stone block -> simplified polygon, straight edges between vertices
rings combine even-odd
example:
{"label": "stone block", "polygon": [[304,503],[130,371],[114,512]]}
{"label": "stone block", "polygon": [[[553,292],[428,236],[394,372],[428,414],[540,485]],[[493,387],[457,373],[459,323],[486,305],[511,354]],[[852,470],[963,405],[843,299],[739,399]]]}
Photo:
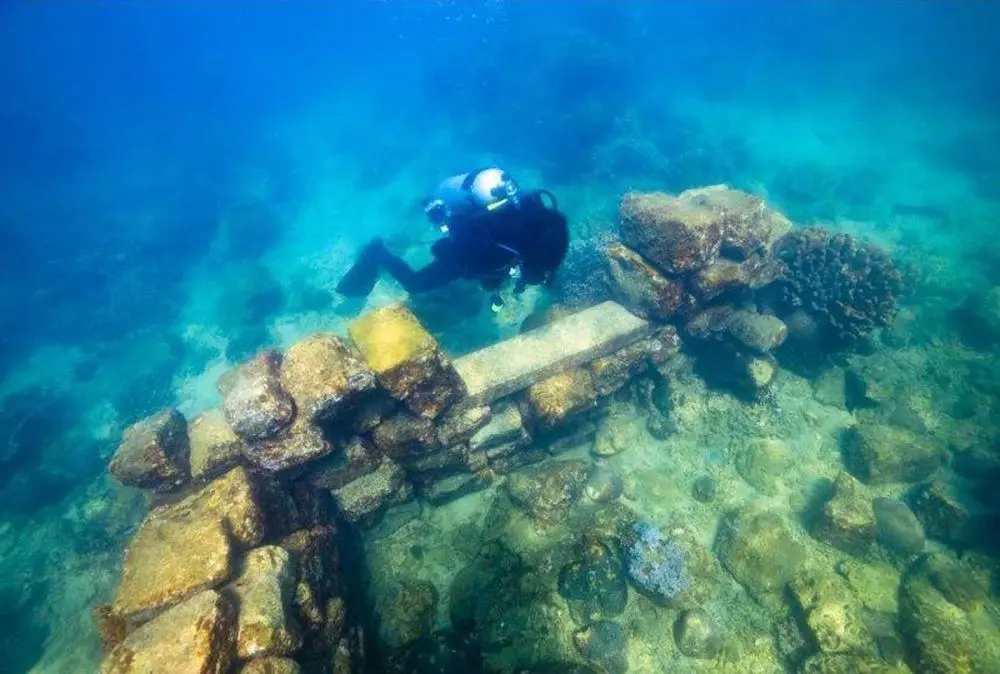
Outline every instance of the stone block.
{"label": "stone block", "polygon": [[522,471],[511,475],[504,486],[512,501],[525,511],[540,524],[553,525],[563,518],[582,493],[589,471],[588,465],[584,461],[573,460],[557,462],[544,466]]}
{"label": "stone block", "polygon": [[259,483],[249,471],[242,467],[237,467],[222,476],[175,502],[158,507],[149,514],[153,517],[196,520],[201,519],[217,519],[222,521],[236,543],[245,548],[254,547],[265,537],[266,518],[259,490]]}
{"label": "stone block", "polygon": [[633,378],[641,374],[650,366],[659,366],[680,350],[680,340],[675,328],[667,326],[650,335],[608,355],[593,360],[587,366],[594,377],[594,381],[598,396],[603,397],[610,396],[623,387]]}
{"label": "stone block", "polygon": [[143,523],[126,550],[122,576],[112,604],[112,612],[130,624],[139,624],[168,608],[202,591],[217,587],[227,581],[232,572],[233,546],[228,532],[220,517],[166,517],[154,512]]}
{"label": "stone block", "polygon": [[832,495],[821,507],[813,527],[813,534],[819,539],[843,551],[860,556],[866,554],[876,537],[876,518],[871,501],[860,493],[858,483],[845,472],[837,477]]}
{"label": "stone block", "polygon": [[442,417],[437,426],[437,432],[439,444],[445,447],[467,442],[471,437],[490,422],[492,414],[491,408],[487,405],[457,405]]}
{"label": "stone block", "polygon": [[685,304],[685,292],[683,283],[679,280],[665,277],[636,252],[620,244],[613,244],[603,251],[612,284],[612,292],[615,299],[637,315],[653,321],[667,321]]}
{"label": "stone block", "polygon": [[420,494],[425,500],[434,505],[441,505],[455,500],[461,497],[486,488],[488,484],[481,475],[469,473],[463,473],[434,480],[420,485]]}
{"label": "stone block", "polygon": [[433,420],[415,417],[404,411],[387,419],[377,426],[372,433],[373,440],[376,448],[383,454],[397,460],[425,455],[439,448],[438,437]]}
{"label": "stone block", "polygon": [[730,318],[727,324],[727,330],[730,336],[744,346],[760,353],[772,351],[784,342],[788,332],[787,325],[775,316],[743,310],[735,312]]}
{"label": "stone block", "polygon": [[342,516],[349,522],[358,522],[373,516],[398,497],[405,484],[405,475],[402,469],[390,459],[384,457],[378,468],[374,471],[351,482],[333,493]]}
{"label": "stone block", "polygon": [[215,591],[207,590],[174,607],[131,633],[105,657],[101,667],[101,674],[146,674],[157,672],[176,674],[220,674],[228,671],[235,658],[235,611],[231,603]]}
{"label": "stone block", "polygon": [[294,402],[282,388],[280,378],[281,355],[275,351],[266,351],[226,373],[219,379],[218,388],[223,397],[223,412],[227,421],[235,433],[248,442],[263,440],[273,437],[290,424],[295,416]]}
{"label": "stone block", "polygon": [[498,407],[487,424],[475,433],[469,440],[470,451],[488,450],[503,445],[529,441],[524,429],[521,414],[517,405],[511,404],[506,404]]}
{"label": "stone block", "polygon": [[295,344],[286,352],[281,365],[281,382],[284,389],[293,399],[300,414],[317,424],[339,420],[351,414],[358,404],[373,393],[376,386],[375,376],[357,351],[334,335],[323,333],[311,336]]}
{"label": "stone block", "polygon": [[244,454],[250,463],[264,471],[271,472],[283,471],[299,467],[322,458],[330,453],[334,447],[324,437],[321,429],[304,417],[300,417],[290,426],[274,437],[248,444],[244,449]]}
{"label": "stone block", "polygon": [[243,665],[238,674],[301,674],[301,667],[293,660],[288,658],[272,657],[253,659]]}
{"label": "stone block", "polygon": [[308,482],[317,488],[329,490],[336,490],[355,480],[376,470],[380,463],[382,455],[368,439],[358,436],[349,439],[342,448],[313,465],[305,477]]}
{"label": "stone block", "polygon": [[176,410],[170,409],[140,421],[128,428],[110,463],[109,471],[118,481],[125,485],[161,491],[167,491],[185,483],[189,474],[189,445],[187,424],[183,416]]}
{"label": "stone block", "polygon": [[435,418],[464,395],[464,387],[453,366],[441,351],[436,341],[423,327],[409,309],[402,305],[393,305],[368,312],[351,323],[348,329],[350,336],[380,383],[398,400],[402,400],[415,415],[425,418]]}
{"label": "stone block", "polygon": [[239,609],[237,621],[237,653],[241,659],[287,655],[299,649],[302,644],[302,635],[292,605],[295,586],[295,567],[292,557],[288,551],[278,546],[265,546],[249,551],[243,561],[240,576],[225,590],[232,594]]}
{"label": "stone block", "polygon": [[524,389],[545,378],[588,362],[616,351],[648,335],[654,327],[648,322],[634,315],[613,301],[600,304],[455,360],[455,367],[465,383],[470,398],[477,402],[488,403]]}
{"label": "stone block", "polygon": [[592,408],[596,404],[597,393],[593,376],[589,369],[575,368],[547,378],[531,386],[527,392],[527,399],[531,412],[531,419],[533,424],[546,429],[566,423],[576,415]]}
{"label": "stone block", "polygon": [[220,410],[210,410],[197,416],[189,426],[190,446],[190,465],[192,478],[202,480],[214,477],[237,465],[243,455],[244,443],[232,430]]}

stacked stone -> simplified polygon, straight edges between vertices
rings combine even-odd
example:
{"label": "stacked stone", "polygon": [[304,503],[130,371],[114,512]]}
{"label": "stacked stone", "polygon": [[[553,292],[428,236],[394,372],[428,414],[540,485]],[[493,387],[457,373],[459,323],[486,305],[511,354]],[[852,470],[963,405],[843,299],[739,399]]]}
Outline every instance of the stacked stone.
{"label": "stacked stone", "polygon": [[686,191],[675,197],[660,193],[628,193],[620,207],[620,223],[623,243],[610,246],[604,252],[617,299],[637,314],[654,321],[679,323],[694,340],[710,342],[713,365],[737,387],[754,395],[767,391],[779,371],[771,351],[781,345],[788,333],[785,324],[775,316],[759,312],[754,304],[754,292],[774,282],[782,272],[782,263],[774,254],[774,246],[790,227],[788,219],[752,195],[720,185]]}
{"label": "stacked stone", "polygon": [[[338,521],[368,527],[394,506],[410,501],[415,494],[436,505],[485,487],[498,476],[557,453],[593,434],[596,410],[633,378],[677,352],[679,343],[673,327],[650,333],[652,326],[612,304],[592,310],[595,317],[547,326],[526,338],[536,345],[567,344],[562,332],[590,325],[596,332],[563,354],[548,354],[550,363],[536,373],[473,395],[456,368],[409,310],[400,305],[374,310],[349,325],[350,343],[330,334],[313,334],[285,352],[265,351],[220,377],[221,408],[200,414],[189,423],[177,410],[165,410],[126,430],[109,470],[121,483],[149,490],[151,509],[127,549],[122,578],[113,601],[96,611],[108,647],[103,672],[223,671],[240,666],[245,671],[296,671],[297,666],[330,666],[349,673],[357,663],[359,635],[347,613],[338,548]],[[529,353],[516,344],[513,353]]]}

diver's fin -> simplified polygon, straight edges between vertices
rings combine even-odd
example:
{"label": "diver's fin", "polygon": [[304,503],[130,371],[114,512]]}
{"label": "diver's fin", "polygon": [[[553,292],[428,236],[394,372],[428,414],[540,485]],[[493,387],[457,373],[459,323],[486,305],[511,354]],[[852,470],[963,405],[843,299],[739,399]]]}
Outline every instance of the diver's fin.
{"label": "diver's fin", "polygon": [[379,276],[380,267],[379,260],[379,254],[383,248],[380,240],[369,244],[364,248],[354,264],[337,285],[336,290],[339,294],[352,298],[359,298],[366,297],[372,290]]}

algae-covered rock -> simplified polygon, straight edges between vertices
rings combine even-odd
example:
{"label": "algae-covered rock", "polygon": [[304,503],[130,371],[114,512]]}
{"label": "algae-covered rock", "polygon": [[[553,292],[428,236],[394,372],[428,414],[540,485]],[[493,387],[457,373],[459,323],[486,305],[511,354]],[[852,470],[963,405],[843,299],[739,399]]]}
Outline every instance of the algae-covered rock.
{"label": "algae-covered rock", "polygon": [[300,414],[313,423],[322,423],[336,420],[348,413],[366,396],[372,393],[376,385],[374,375],[357,352],[333,334],[316,334],[297,343],[288,349],[281,364],[281,382],[284,389],[293,399]]}
{"label": "algae-covered rock", "polygon": [[849,432],[844,452],[844,463],[854,476],[868,484],[879,484],[895,482],[914,482],[928,477],[941,465],[943,458],[940,448],[932,442],[900,427],[867,423],[858,425]]}
{"label": "algae-covered rock", "polygon": [[430,503],[434,505],[441,505],[486,488],[489,483],[483,475],[468,473],[459,473],[459,474],[436,478],[418,485],[422,496]]}
{"label": "algae-covered rock", "polygon": [[552,525],[558,522],[578,499],[588,476],[589,469],[586,463],[577,460],[556,462],[548,465],[523,470],[510,476],[504,486],[513,501],[528,512],[538,523]]}
{"label": "algae-covered rock", "polygon": [[372,435],[376,448],[383,454],[398,460],[424,455],[439,448],[438,437],[435,426],[432,420],[413,416],[405,412],[392,416],[384,421],[375,428]]}
{"label": "algae-covered rock", "polygon": [[532,414],[532,420],[541,428],[551,428],[567,421],[573,416],[594,406],[597,396],[593,378],[589,370],[581,368],[575,368],[537,382],[527,390],[527,398]]}
{"label": "algae-covered rock", "polygon": [[621,563],[605,545],[595,542],[586,546],[579,557],[562,568],[559,575],[558,584],[559,594],[568,602],[575,621],[582,625],[621,614],[625,609],[628,598],[628,587]]}
{"label": "algae-covered rock", "polygon": [[512,443],[527,444],[529,439],[523,427],[522,417],[518,406],[513,404],[506,404],[495,409],[489,422],[483,427],[474,433],[469,440],[470,451],[488,450]]}
{"label": "algae-covered rock", "polygon": [[739,262],[731,260],[720,258],[696,272],[691,278],[691,287],[693,292],[701,302],[706,303],[728,291],[744,288],[748,285],[748,279],[743,267]]}
{"label": "algae-covered rock", "polygon": [[599,620],[578,631],[573,635],[574,643],[584,659],[593,664],[601,671],[607,674],[625,674],[628,670],[628,658],[627,653],[628,639],[627,634],[621,625],[607,620]]}
{"label": "algae-covered rock", "polygon": [[218,381],[218,388],[223,397],[223,412],[227,421],[235,433],[248,442],[268,439],[276,435],[291,423],[295,415],[295,404],[281,386],[280,375],[281,355],[275,351],[266,351],[224,374]]}
{"label": "algae-covered rock", "polygon": [[784,322],[772,315],[758,313],[744,310],[740,310],[732,314],[727,323],[727,330],[730,336],[746,347],[761,353],[768,352],[780,346],[785,340],[788,330]]}
{"label": "algae-covered rock", "polygon": [[717,482],[711,475],[702,475],[695,480],[692,486],[692,497],[697,501],[701,503],[709,503],[715,500],[717,492]]}
{"label": "algae-covered rock", "polygon": [[862,619],[860,602],[855,598],[843,580],[832,574],[820,575],[802,573],[789,584],[791,595],[810,635],[822,653],[854,653],[875,654],[875,644]]}
{"label": "algae-covered rock", "polygon": [[486,405],[456,405],[441,418],[437,426],[438,443],[443,447],[447,447],[467,442],[490,422],[492,418],[492,409]]}
{"label": "algae-covered rock", "polygon": [[637,341],[608,355],[590,361],[587,366],[593,376],[598,397],[607,397],[619,390],[650,367],[661,365],[679,352],[680,340],[675,327],[671,326],[664,326],[648,337]]}
{"label": "algae-covered rock", "polygon": [[802,674],[908,674],[910,670],[898,665],[886,663],[873,656],[848,653],[828,654],[822,653],[811,656],[803,662],[800,670]]}
{"label": "algae-covered rock", "polygon": [[832,495],[821,506],[812,527],[812,533],[819,539],[845,552],[860,556],[866,553],[876,538],[876,519],[872,504],[860,491],[860,486],[852,477],[842,472],[836,479]]}
{"label": "algae-covered rock", "polygon": [[757,509],[751,506],[728,514],[724,519],[716,536],[715,549],[718,558],[731,575],[756,598],[762,598],[779,593],[787,582],[794,578],[805,557],[803,548],[792,536],[781,517],[773,512]]}
{"label": "algae-covered rock", "polygon": [[923,526],[906,504],[898,500],[889,498],[876,498],[873,502],[873,510],[876,520],[876,538],[878,542],[894,552],[905,555],[919,554],[924,549],[926,538]]}
{"label": "algae-covered rock", "polygon": [[646,440],[644,428],[638,424],[637,419],[619,414],[611,414],[602,418],[598,425],[592,452],[598,456],[609,457],[641,444]]}
{"label": "algae-covered rock", "polygon": [[170,490],[185,482],[189,474],[189,445],[187,424],[183,416],[176,410],[169,409],[135,423],[125,431],[123,439],[110,463],[109,471],[121,484],[160,491]]}
{"label": "algae-covered rock", "polygon": [[663,193],[647,193],[629,192],[623,199],[619,209],[621,231],[623,242],[666,273],[676,274],[696,270],[706,266],[717,258],[721,244],[723,233],[719,219],[707,209],[682,201]]}
{"label": "algae-covered rock", "polygon": [[735,462],[736,470],[745,481],[761,493],[769,495],[776,494],[783,478],[791,461],[791,452],[786,442],[778,438],[760,438],[749,441],[736,457]]}
{"label": "algae-covered rock", "polygon": [[925,556],[920,561],[923,571],[936,589],[951,603],[966,611],[977,610],[987,599],[990,592],[990,573],[988,569],[960,558],[950,552],[940,552]]}
{"label": "algae-covered rock", "polygon": [[637,315],[650,320],[665,321],[671,318],[685,302],[685,293],[683,284],[680,280],[666,278],[636,252],[621,244],[613,244],[604,251],[607,266],[612,283],[613,296],[624,306]]}
{"label": "algae-covered rock", "polygon": [[755,254],[765,254],[770,252],[781,237],[791,229],[791,223],[785,215],[767,205],[760,197],[723,185],[714,185],[685,190],[678,197],[679,201],[703,208],[715,214],[719,221],[723,232],[722,253],[734,259],[743,260]]}
{"label": "algae-covered rock", "polygon": [[674,624],[674,638],[677,646],[681,653],[688,657],[702,659],[714,659],[720,651],[723,644],[722,639],[710,615],[704,609],[696,608],[683,611],[678,616]]}
{"label": "algae-covered rock", "polygon": [[166,517],[154,512],[143,523],[127,548],[121,578],[112,605],[112,612],[129,623],[139,623],[199,592],[217,587],[226,581],[232,573],[232,544],[229,533],[220,517],[190,516]]}
{"label": "algae-covered rock", "polygon": [[259,544],[265,535],[266,517],[259,491],[259,483],[249,471],[241,467],[237,467],[178,501],[156,509],[150,514],[165,518],[211,519],[216,518],[222,520],[235,541],[244,548]]}
{"label": "algae-covered rock", "polygon": [[330,490],[336,490],[355,480],[376,470],[380,464],[382,456],[369,440],[363,437],[354,436],[339,450],[313,464],[305,478],[309,483],[318,488]]}
{"label": "algae-covered rock", "polygon": [[191,474],[196,480],[211,478],[237,465],[243,453],[244,443],[232,430],[220,410],[210,410],[197,416],[189,426],[190,446],[190,464]]}
{"label": "algae-covered rock", "polygon": [[589,476],[584,486],[584,492],[588,499],[596,503],[605,504],[615,501],[622,495],[624,487],[622,478],[619,474],[605,467],[597,467]]}
{"label": "algae-covered rock", "polygon": [[967,543],[972,537],[974,533],[969,511],[963,503],[954,485],[944,480],[936,480],[917,486],[908,497],[914,513],[923,525],[924,529],[929,537],[950,543]]}
{"label": "algae-covered rock", "polygon": [[968,612],[951,602],[934,584],[929,576],[927,564],[918,561],[904,575],[899,594],[900,617],[899,622],[902,636],[909,652],[907,662],[914,671],[939,672],[1000,672],[1000,621],[983,607]]}
{"label": "algae-covered rock", "polygon": [[292,605],[295,586],[295,566],[289,551],[277,546],[266,546],[249,551],[245,556],[240,575],[228,589],[233,595],[239,608],[238,619],[237,648],[238,655],[245,659],[260,656],[287,655],[297,650],[302,644],[302,636]]}
{"label": "algae-covered rock", "polygon": [[465,394],[465,387],[451,363],[441,351],[436,341],[423,327],[412,313],[404,305],[393,305],[368,312],[351,323],[348,328],[350,336],[379,382],[398,400],[402,400],[415,415],[426,418],[435,418]]}
{"label": "algae-covered rock", "polygon": [[327,441],[319,427],[303,417],[299,417],[292,425],[274,437],[248,444],[244,449],[244,455],[250,463],[266,472],[279,472],[299,467],[328,455],[333,449],[332,444]]}
{"label": "algae-covered rock", "polygon": [[248,661],[239,671],[239,674],[301,674],[301,667],[293,660],[288,658],[274,657],[266,657]]}
{"label": "algae-covered rock", "polygon": [[394,649],[403,647],[429,635],[436,615],[438,597],[436,589],[431,583],[424,581],[401,580],[391,586],[378,603],[375,609],[379,625],[378,634],[382,648]]}
{"label": "algae-covered rock", "polygon": [[405,475],[402,469],[390,459],[384,457],[377,469],[349,483],[333,492],[339,509],[343,517],[350,522],[359,522],[381,511],[400,491],[404,487]]}
{"label": "algae-covered rock", "polygon": [[169,672],[173,674],[221,674],[228,671],[235,658],[235,610],[227,600],[215,591],[207,590],[174,607],[131,633],[106,656],[101,666],[101,674],[146,674],[156,672]]}

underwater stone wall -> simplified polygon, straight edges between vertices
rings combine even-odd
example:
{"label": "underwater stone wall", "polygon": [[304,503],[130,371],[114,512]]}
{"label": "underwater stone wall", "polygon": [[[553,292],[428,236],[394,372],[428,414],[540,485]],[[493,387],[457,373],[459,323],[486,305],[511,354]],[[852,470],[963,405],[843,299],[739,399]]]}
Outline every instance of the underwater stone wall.
{"label": "underwater stone wall", "polygon": [[656,328],[609,301],[452,363],[410,311],[401,305],[372,310],[349,325],[350,343],[329,334],[312,335],[284,352],[265,351],[219,378],[222,406],[188,421],[175,410],[165,410],[128,428],[108,470],[123,484],[148,490],[151,509],[127,548],[122,577],[112,602],[96,610],[107,650],[102,672],[178,671],[297,671],[298,664],[325,663],[338,672],[362,671],[360,618],[348,612],[339,552],[341,525],[370,526],[388,510],[418,497],[437,505],[491,484],[497,477],[547,457],[596,429],[587,416],[633,377],[675,353],[680,345],[672,327]]}

